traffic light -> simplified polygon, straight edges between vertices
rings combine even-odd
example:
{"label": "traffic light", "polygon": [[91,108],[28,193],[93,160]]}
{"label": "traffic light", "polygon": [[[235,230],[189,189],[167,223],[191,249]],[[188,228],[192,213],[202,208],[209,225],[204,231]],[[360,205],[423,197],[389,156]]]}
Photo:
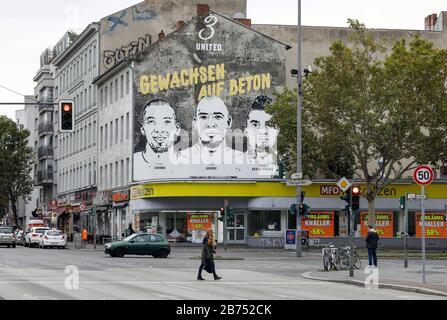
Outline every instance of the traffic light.
{"label": "traffic light", "polygon": [[405,196],[401,196],[400,199],[400,208],[401,210],[405,210],[406,204],[406,198]]}
{"label": "traffic light", "polygon": [[280,161],[279,165],[279,169],[278,173],[279,179],[284,179],[285,177],[285,165],[284,161]]}
{"label": "traffic light", "polygon": [[219,212],[219,216],[218,219],[223,222],[224,221],[225,209],[226,208],[220,208]]}
{"label": "traffic light", "polygon": [[74,132],[74,102],[70,100],[64,100],[59,102],[59,120],[60,132]]}
{"label": "traffic light", "polygon": [[299,212],[300,216],[304,216],[307,217],[310,212],[310,208],[306,203],[305,205],[304,203],[299,205]]}
{"label": "traffic light", "polygon": [[350,195],[351,189],[349,188],[345,193],[344,195],[339,198],[345,201],[347,206],[350,206],[351,204],[351,200]]}
{"label": "traffic light", "polygon": [[360,209],[360,188],[358,187],[353,187],[352,190],[352,209],[354,213]]}
{"label": "traffic light", "polygon": [[293,215],[297,214],[297,204],[292,204],[290,208],[290,213]]}
{"label": "traffic light", "polygon": [[227,220],[230,220],[234,218],[233,208],[227,206],[225,209],[226,209]]}

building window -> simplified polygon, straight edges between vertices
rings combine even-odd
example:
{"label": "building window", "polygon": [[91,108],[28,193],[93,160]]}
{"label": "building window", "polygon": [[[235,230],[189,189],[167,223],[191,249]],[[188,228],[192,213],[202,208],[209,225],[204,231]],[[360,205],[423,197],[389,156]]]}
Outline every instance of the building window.
{"label": "building window", "polygon": [[118,83],[118,79],[115,79],[115,101],[118,101],[118,89],[119,91]]}
{"label": "building window", "polygon": [[118,143],[118,132],[119,134],[118,130],[119,132],[118,128],[119,130],[118,123],[118,119],[115,119],[115,143]]}
{"label": "building window", "polygon": [[93,173],[93,184],[97,184],[96,173],[96,162],[94,162]]}
{"label": "building window", "polygon": [[108,183],[108,167],[109,166],[105,165],[105,170],[104,181],[103,179],[104,183],[104,189],[108,189],[109,184]]}
{"label": "building window", "polygon": [[130,139],[129,138],[130,122],[130,115],[128,112],[126,115],[126,140]]}
{"label": "building window", "polygon": [[81,57],[81,61],[80,68],[81,75],[85,74],[84,73],[84,69],[83,65],[84,67],[83,61],[83,57]]}
{"label": "building window", "polygon": [[110,104],[113,104],[113,82],[111,82],[110,85]]}
{"label": "building window", "polygon": [[125,76],[121,75],[120,80],[120,98],[123,98],[124,96],[124,77]]}
{"label": "building window", "polygon": [[128,95],[130,91],[130,75],[128,70],[126,73],[126,95]]}
{"label": "building window", "polygon": [[124,132],[124,118],[125,117],[121,116],[120,127],[120,141],[123,142]]}
{"label": "building window", "polygon": [[130,164],[130,160],[128,157],[126,160],[126,164],[125,179],[125,184],[127,185],[129,182],[129,174]]}
{"label": "building window", "polygon": [[248,224],[248,232],[249,236],[253,236],[257,235],[262,236],[264,235],[264,231],[281,231],[281,211],[257,211],[250,215],[251,218]]}
{"label": "building window", "polygon": [[101,184],[100,188],[103,189],[104,189],[104,186],[103,181],[104,183],[103,174],[103,167],[100,167],[100,177],[102,181],[101,180]]}
{"label": "building window", "polygon": [[104,107],[107,107],[108,103],[108,88],[106,85],[105,89],[105,93],[104,98],[105,96],[105,102]]}
{"label": "building window", "polygon": [[113,121],[111,121],[110,124],[110,146],[114,145],[113,144]]}
{"label": "building window", "polygon": [[114,183],[113,176],[114,171],[113,170],[113,163],[111,163],[110,166],[110,188],[113,188]]}
{"label": "building window", "polygon": [[91,143],[92,145],[96,145],[96,121],[94,121],[93,126],[92,135],[92,139]]}
{"label": "building window", "polygon": [[115,182],[114,187],[117,187],[119,185],[118,178],[119,174],[118,176],[118,162],[115,162],[115,169],[114,184]]}
{"label": "building window", "polygon": [[104,103],[103,98],[103,89],[101,89],[100,92],[100,103],[99,101],[100,108],[103,108],[103,101]]}
{"label": "building window", "polygon": [[103,128],[101,125],[100,130],[100,150],[104,149],[103,148]]}
{"label": "building window", "polygon": [[96,66],[96,46],[94,46],[93,49],[93,65]]}
{"label": "building window", "polygon": [[124,169],[125,171],[124,164],[124,160],[121,160],[120,169],[120,174],[121,172],[120,179],[120,185],[122,185],[122,186],[126,184],[125,180]]}
{"label": "building window", "polygon": [[104,149],[107,149],[108,145],[108,126],[109,125],[105,124],[105,132],[104,130],[105,134],[104,145]]}

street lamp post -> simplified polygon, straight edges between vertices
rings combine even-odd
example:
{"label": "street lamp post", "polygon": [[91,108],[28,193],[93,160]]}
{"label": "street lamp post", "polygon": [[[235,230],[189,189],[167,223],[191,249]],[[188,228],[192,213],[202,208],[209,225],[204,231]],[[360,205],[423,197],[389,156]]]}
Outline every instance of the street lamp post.
{"label": "street lamp post", "polygon": [[[302,147],[301,143],[302,137],[302,93],[301,89],[302,83],[302,78],[301,45],[302,40],[301,19],[301,0],[298,0],[298,17],[297,40],[297,58],[298,62],[297,83],[298,87],[297,96],[297,172],[301,180],[302,178]],[[301,216],[297,213],[297,226],[296,249],[296,253],[297,257],[302,257],[301,232]],[[297,203],[301,205],[301,187],[297,184]]]}

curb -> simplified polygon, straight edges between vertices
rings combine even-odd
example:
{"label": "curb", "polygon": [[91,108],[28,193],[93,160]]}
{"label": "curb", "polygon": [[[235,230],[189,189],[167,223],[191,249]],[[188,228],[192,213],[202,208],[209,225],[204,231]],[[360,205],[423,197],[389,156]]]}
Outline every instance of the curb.
{"label": "curb", "polygon": [[[386,289],[390,289],[409,292],[413,292],[422,294],[442,296],[447,298],[447,293],[430,289],[420,287],[416,287],[401,285],[385,283],[379,283],[379,288]],[[359,286],[364,287],[365,283],[361,281],[357,280],[352,280],[348,279],[344,280],[332,279],[327,279],[315,277],[310,275],[312,273],[316,271],[311,271],[299,275],[305,279],[319,281],[338,283]]]}

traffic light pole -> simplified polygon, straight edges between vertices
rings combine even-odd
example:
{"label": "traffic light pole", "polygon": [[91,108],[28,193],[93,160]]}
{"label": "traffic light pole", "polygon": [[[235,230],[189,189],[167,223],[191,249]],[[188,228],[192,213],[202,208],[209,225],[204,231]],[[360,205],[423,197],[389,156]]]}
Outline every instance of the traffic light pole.
{"label": "traffic light pole", "polygon": [[405,205],[404,210],[404,268],[408,268],[408,253],[407,249],[408,229],[408,207],[407,205],[408,193],[405,194],[404,207]]}
{"label": "traffic light pole", "polygon": [[223,224],[224,240],[224,250],[227,250],[227,206],[224,206],[224,219]]}
{"label": "traffic light pole", "polygon": [[[302,136],[302,92],[301,88],[302,84],[302,73],[301,50],[302,38],[301,15],[301,0],[298,0],[298,19],[297,42],[297,54],[298,66],[297,83],[298,87],[297,96],[297,170],[296,172],[300,175],[302,175],[302,142],[301,144]],[[296,257],[302,257],[301,232],[301,216],[297,213],[297,225],[296,248]],[[301,187],[297,185],[297,200],[298,205],[301,204]],[[298,178],[302,179],[302,176]]]}
{"label": "traffic light pole", "polygon": [[354,277],[354,264],[353,260],[354,250],[353,246],[354,242],[354,224],[355,214],[352,208],[352,188],[349,189],[350,195],[349,193],[350,200],[350,204],[349,208],[350,212],[350,252],[349,256],[350,272],[350,277]]}

